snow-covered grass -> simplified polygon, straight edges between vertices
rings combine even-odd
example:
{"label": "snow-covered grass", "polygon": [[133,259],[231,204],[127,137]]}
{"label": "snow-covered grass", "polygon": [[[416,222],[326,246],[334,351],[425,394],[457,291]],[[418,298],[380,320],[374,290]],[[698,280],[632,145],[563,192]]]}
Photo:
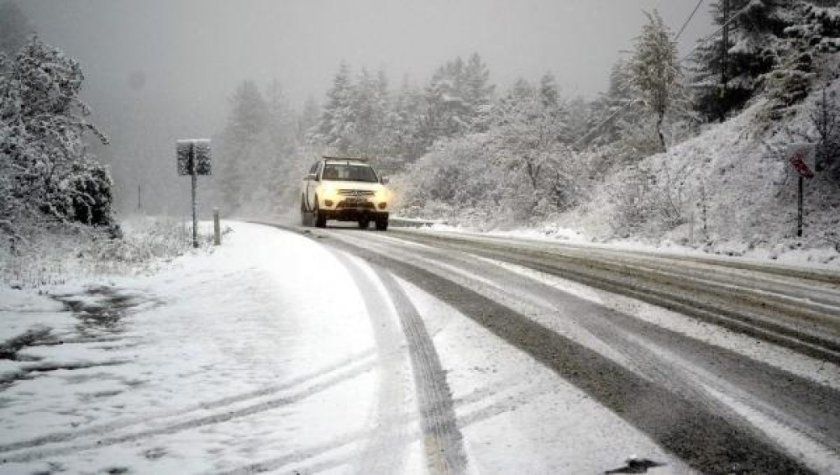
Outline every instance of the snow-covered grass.
{"label": "snow-covered grass", "polygon": [[[103,232],[82,227],[60,227],[47,229],[31,238],[13,250],[6,246],[0,247],[0,282],[15,287],[34,288],[65,283],[69,275],[73,278],[131,274],[151,272],[167,262],[191,249],[191,224],[165,217],[134,217],[120,222],[124,237],[115,239]],[[212,242],[212,229],[210,223],[200,223],[200,244],[203,249],[210,249]]]}
{"label": "snow-covered grass", "polygon": [[[69,276],[64,284],[43,285],[37,290],[0,285],[0,344],[34,326],[50,332],[18,350],[14,358],[0,360],[3,388],[0,444],[3,448],[1,473],[30,473],[37,471],[164,473],[216,473],[261,462],[278,468],[302,463],[334,467],[346,464],[357,452],[376,398],[372,393],[377,385],[371,328],[363,301],[346,269],[325,248],[305,238],[255,225],[237,224],[215,252],[188,252],[152,273],[117,276]],[[327,295],[317,283],[327,277],[332,287]],[[51,436],[48,446],[36,441],[41,436]],[[7,444],[22,443],[20,450],[9,450]]]}

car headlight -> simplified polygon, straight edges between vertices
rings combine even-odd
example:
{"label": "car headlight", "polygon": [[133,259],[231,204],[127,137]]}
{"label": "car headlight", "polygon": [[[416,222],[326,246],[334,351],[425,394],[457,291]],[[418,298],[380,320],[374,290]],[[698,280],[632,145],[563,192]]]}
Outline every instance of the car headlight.
{"label": "car headlight", "polygon": [[388,190],[383,188],[376,191],[375,194],[376,201],[386,201],[388,200],[389,196]]}
{"label": "car headlight", "polygon": [[329,198],[333,198],[337,195],[337,190],[333,187],[330,185],[324,185],[322,189],[322,198],[325,199]]}

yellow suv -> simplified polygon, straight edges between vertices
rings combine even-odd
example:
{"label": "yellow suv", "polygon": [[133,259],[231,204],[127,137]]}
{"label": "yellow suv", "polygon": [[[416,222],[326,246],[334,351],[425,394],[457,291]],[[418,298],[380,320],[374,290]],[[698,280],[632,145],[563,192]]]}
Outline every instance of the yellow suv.
{"label": "yellow suv", "polygon": [[388,178],[381,177],[365,159],[325,157],[313,164],[302,185],[301,198],[301,215],[303,225],[311,225],[312,220],[317,227],[326,227],[327,220],[357,221],[360,228],[367,229],[371,221],[375,222],[377,230],[386,231],[388,226],[389,208],[391,201],[391,191],[387,188]]}

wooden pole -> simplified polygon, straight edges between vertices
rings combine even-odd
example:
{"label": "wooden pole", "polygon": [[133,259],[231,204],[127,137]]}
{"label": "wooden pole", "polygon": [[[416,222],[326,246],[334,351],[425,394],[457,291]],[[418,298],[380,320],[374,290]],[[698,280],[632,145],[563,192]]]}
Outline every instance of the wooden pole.
{"label": "wooden pole", "polygon": [[213,208],[214,230],[214,245],[218,246],[221,244],[220,221],[219,208]]}

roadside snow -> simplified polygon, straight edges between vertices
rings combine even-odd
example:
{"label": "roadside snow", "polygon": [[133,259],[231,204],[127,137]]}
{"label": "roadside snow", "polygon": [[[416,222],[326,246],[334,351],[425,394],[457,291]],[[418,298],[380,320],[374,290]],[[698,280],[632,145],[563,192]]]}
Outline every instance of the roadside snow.
{"label": "roadside snow", "polygon": [[[368,314],[352,277],[327,249],[303,237],[255,225],[233,224],[234,233],[214,252],[184,255],[156,275],[73,281],[39,295],[34,291],[0,288],[1,340],[6,340],[34,325],[51,327],[50,340],[20,349],[16,361],[2,360],[1,372],[6,381],[0,397],[0,457],[9,461],[0,466],[2,473],[29,473],[40,470],[101,471],[126,469],[139,473],[176,473],[237,470],[265,461],[270,466],[285,467],[318,465],[335,468],[353,463],[359,440],[364,440],[378,375],[374,370],[374,346]],[[102,299],[120,303],[118,313],[100,313]]]}
{"label": "roadside snow", "polygon": [[611,239],[607,241],[597,241],[581,232],[566,228],[547,225],[540,229],[526,228],[507,230],[478,231],[473,229],[442,224],[419,228],[411,232],[420,232],[488,237],[508,238],[534,242],[565,244],[596,249],[638,252],[677,256],[688,256],[735,261],[758,264],[781,264],[805,268],[835,270],[840,269],[840,253],[832,248],[791,248],[777,247],[772,249],[760,248],[749,249],[749,245],[729,243],[726,247],[718,247],[711,252],[665,240],[658,244],[652,244],[639,239]]}

